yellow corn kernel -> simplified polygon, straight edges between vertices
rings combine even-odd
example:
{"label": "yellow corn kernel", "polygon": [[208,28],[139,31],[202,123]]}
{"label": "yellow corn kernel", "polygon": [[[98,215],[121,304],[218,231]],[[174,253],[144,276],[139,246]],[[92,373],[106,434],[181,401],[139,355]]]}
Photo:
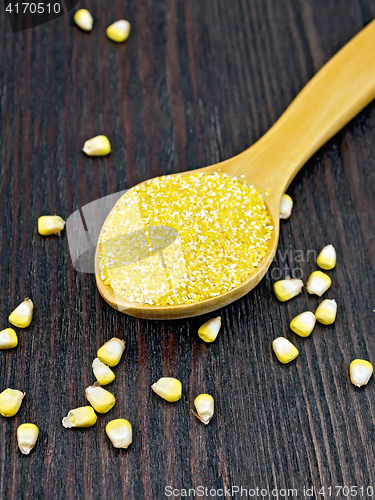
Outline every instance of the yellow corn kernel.
{"label": "yellow corn kernel", "polygon": [[336,318],[337,308],[337,304],[335,300],[325,299],[322,303],[321,302],[316,310],[315,314],[317,321],[323,324],[328,325],[332,324]]}
{"label": "yellow corn kernel", "polygon": [[25,394],[20,391],[9,388],[5,390],[0,394],[0,414],[5,417],[11,417],[15,415],[18,411],[20,407]]}
{"label": "yellow corn kernel", "polygon": [[290,329],[298,335],[302,337],[306,337],[310,335],[314,328],[316,321],[315,315],[311,312],[307,311],[300,314],[293,319],[290,324]]}
{"label": "yellow corn kernel", "polygon": [[100,385],[106,385],[110,383],[115,379],[115,375],[111,369],[97,358],[95,358],[92,365],[93,371],[94,374],[96,378]]}
{"label": "yellow corn kernel", "polygon": [[290,341],[283,337],[279,337],[273,341],[272,346],[275,353],[279,361],[284,364],[288,363],[293,360],[298,356],[299,352],[298,350]]}
{"label": "yellow corn kernel", "polygon": [[8,328],[0,332],[0,349],[10,349],[16,347],[18,344],[18,338],[15,331],[11,328]]}
{"label": "yellow corn kernel", "polygon": [[288,195],[284,194],[281,199],[280,208],[280,218],[283,219],[287,219],[290,217],[292,210],[293,206],[293,202],[292,198]]}
{"label": "yellow corn kernel", "polygon": [[15,326],[21,328],[25,328],[29,326],[31,322],[33,313],[33,303],[30,299],[26,298],[9,316],[9,322]]}
{"label": "yellow corn kernel", "polygon": [[359,359],[355,359],[357,360],[352,361],[350,365],[350,378],[352,383],[358,387],[360,387],[367,384],[373,372],[373,367],[371,363],[365,360]]}
{"label": "yellow corn kernel", "polygon": [[273,287],[275,295],[276,295],[277,299],[283,302],[288,300],[294,297],[300,293],[304,284],[301,280],[293,279],[284,279],[286,280],[281,280],[274,283]]}
{"label": "yellow corn kernel", "polygon": [[65,428],[74,428],[72,427],[84,428],[93,426],[97,420],[97,416],[94,410],[91,406],[83,406],[85,407],[80,407],[69,411],[68,416],[63,418],[62,423]]}
{"label": "yellow corn kernel", "polygon": [[315,295],[321,296],[328,290],[331,285],[331,281],[330,277],[326,274],[320,271],[314,271],[310,276],[307,283],[307,289],[308,293],[313,294],[317,294]]}
{"label": "yellow corn kernel", "polygon": [[207,425],[211,419],[214,413],[214,400],[212,396],[208,394],[201,394],[195,399],[194,404],[197,412],[196,416],[198,417],[201,422]]}
{"label": "yellow corn kernel", "polygon": [[321,268],[325,270],[330,270],[334,268],[336,264],[336,252],[334,247],[330,243],[330,245],[324,247],[319,254],[317,258],[317,265]]}
{"label": "yellow corn kernel", "polygon": [[180,381],[174,378],[166,377],[161,378],[155,383],[151,387],[154,392],[164,399],[169,402],[174,402],[178,401],[181,397],[182,393],[182,385]]}
{"label": "yellow corn kernel", "polygon": [[82,30],[87,31],[91,31],[92,29],[94,20],[90,12],[86,9],[81,9],[76,12],[74,16],[74,20],[77,26],[79,26]]}
{"label": "yellow corn kernel", "polygon": [[204,341],[209,343],[214,341],[216,339],[221,326],[221,318],[219,315],[218,317],[211,319],[206,322],[199,328],[198,333],[199,337]]}
{"label": "yellow corn kernel", "polygon": [[132,428],[130,422],[125,419],[116,419],[109,422],[106,427],[106,432],[114,447],[117,448],[122,448],[126,449],[132,442]]}
{"label": "yellow corn kernel", "polygon": [[111,153],[111,145],[109,139],[103,135],[99,135],[89,140],[84,143],[83,151],[89,156],[105,156]]}
{"label": "yellow corn kernel", "polygon": [[104,389],[96,382],[93,386],[89,386],[85,391],[87,399],[93,407],[98,413],[106,413],[114,406],[116,401],[114,396],[108,391]]}
{"label": "yellow corn kernel", "polygon": [[123,42],[127,40],[130,34],[131,26],[129,22],[123,19],[118,21],[117,21],[108,27],[106,31],[108,38],[116,42]]}
{"label": "yellow corn kernel", "polygon": [[38,230],[39,234],[44,235],[42,236],[56,235],[60,236],[61,231],[65,228],[65,221],[59,216],[53,215],[55,216],[43,216],[39,217],[38,222]]}
{"label": "yellow corn kernel", "polygon": [[116,366],[120,362],[123,352],[125,348],[125,342],[122,340],[114,337],[105,343],[97,352],[97,358],[105,364],[111,367]]}
{"label": "yellow corn kernel", "polygon": [[38,437],[39,432],[38,428],[35,424],[31,423],[26,423],[20,425],[17,429],[17,436],[18,446],[23,455],[28,455],[35,445]]}

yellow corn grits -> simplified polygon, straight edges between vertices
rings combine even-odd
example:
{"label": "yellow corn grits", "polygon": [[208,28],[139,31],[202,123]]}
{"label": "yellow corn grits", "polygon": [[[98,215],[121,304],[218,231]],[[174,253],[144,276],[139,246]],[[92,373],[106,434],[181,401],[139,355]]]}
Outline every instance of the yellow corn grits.
{"label": "yellow corn grits", "polygon": [[100,238],[100,255],[99,270],[104,284],[111,286],[115,295],[130,302],[144,303],[157,306],[173,305],[199,302],[224,293],[241,284],[254,270],[266,253],[273,228],[260,191],[221,172],[212,174],[198,173],[158,177],[133,188],[120,198],[105,222]]}

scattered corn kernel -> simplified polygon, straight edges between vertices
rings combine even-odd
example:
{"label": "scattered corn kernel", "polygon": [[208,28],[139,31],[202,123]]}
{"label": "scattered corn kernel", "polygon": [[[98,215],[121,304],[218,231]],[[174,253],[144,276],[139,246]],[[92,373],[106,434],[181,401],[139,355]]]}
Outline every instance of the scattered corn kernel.
{"label": "scattered corn kernel", "polygon": [[328,290],[331,285],[331,281],[330,277],[326,274],[320,271],[314,271],[310,276],[307,283],[307,289],[308,293],[313,294],[317,294],[315,295],[321,296]]}
{"label": "scattered corn kernel", "polygon": [[103,135],[99,135],[89,140],[84,143],[83,151],[89,156],[105,156],[111,153],[111,145],[109,139]]}
{"label": "scattered corn kernel", "polygon": [[197,412],[197,416],[201,422],[207,425],[211,419],[214,413],[214,400],[212,396],[208,394],[201,394],[195,399],[194,404]]}
{"label": "scattered corn kernel", "polygon": [[122,340],[115,337],[105,343],[97,352],[97,356],[100,361],[109,366],[113,367],[117,365],[120,361],[125,347],[125,342]]}
{"label": "scattered corn kernel", "polygon": [[132,428],[130,422],[125,419],[116,419],[109,422],[106,427],[106,432],[114,447],[117,448],[122,448],[126,449],[132,442]]}
{"label": "scattered corn kernel", "polygon": [[281,199],[280,208],[280,218],[283,219],[287,219],[290,217],[292,210],[293,206],[293,202],[292,198],[288,195],[284,194]]}
{"label": "scattered corn kernel", "polygon": [[155,383],[151,387],[154,392],[164,399],[170,402],[174,402],[178,401],[181,397],[182,393],[182,385],[180,381],[174,378],[166,377],[161,378]]}
{"label": "scattered corn kernel", "polygon": [[123,42],[127,40],[130,34],[131,26],[129,22],[123,19],[118,21],[117,21],[108,27],[106,31],[108,38],[116,42]]}
{"label": "scattered corn kernel", "polygon": [[302,288],[304,283],[300,280],[294,279],[284,279],[286,280],[281,280],[274,283],[273,287],[275,295],[276,295],[277,299],[283,302],[288,300],[301,293]]}
{"label": "scattered corn kernel", "polygon": [[18,338],[15,331],[11,328],[8,328],[0,332],[0,349],[10,349],[16,347],[18,344]]}
{"label": "scattered corn kernel", "polygon": [[75,23],[83,30],[86,31],[91,31],[92,29],[94,20],[90,12],[86,9],[80,9],[75,13],[74,18]]}
{"label": "scattered corn kernel", "polygon": [[17,429],[17,436],[18,446],[23,455],[28,455],[35,445],[38,437],[39,432],[38,428],[35,424],[31,423],[26,423],[20,425]]}
{"label": "scattered corn kernel", "polygon": [[105,343],[97,352],[97,358],[105,364],[111,367],[116,366],[120,362],[123,352],[125,348],[125,342],[122,340],[114,337]]}
{"label": "scattered corn kernel", "polygon": [[322,303],[321,302],[316,310],[315,314],[317,321],[323,324],[328,325],[332,324],[336,318],[337,308],[337,304],[335,300],[325,299]]}
{"label": "scattered corn kernel", "polygon": [[9,316],[9,322],[15,326],[21,328],[25,328],[29,326],[31,322],[33,313],[33,303],[30,299],[26,298]]}
{"label": "scattered corn kernel", "polygon": [[336,252],[334,247],[330,243],[330,245],[324,247],[319,254],[317,258],[317,265],[321,268],[325,270],[330,270],[334,268],[336,264]]}
{"label": "scattered corn kernel", "polygon": [[105,413],[109,411],[114,405],[116,401],[114,396],[108,391],[104,389],[96,382],[93,386],[89,386],[85,391],[87,399],[93,407],[98,413]]}
{"label": "scattered corn kernel", "polygon": [[65,221],[59,216],[53,215],[55,216],[43,216],[39,217],[38,222],[38,231],[42,236],[56,235],[60,236],[61,231],[65,228]]}
{"label": "scattered corn kernel", "polygon": [[314,328],[316,321],[316,316],[311,312],[307,311],[300,314],[293,319],[290,324],[290,329],[298,335],[302,337],[306,337],[310,335]]}
{"label": "scattered corn kernel", "polygon": [[115,375],[111,369],[97,358],[95,358],[92,365],[93,371],[94,374],[96,378],[100,385],[106,385],[110,383],[115,379]]}
{"label": "scattered corn kernel", "polygon": [[199,336],[203,341],[208,342],[212,342],[216,339],[221,326],[221,318],[219,315],[218,317],[211,319],[206,322],[199,328],[198,333]]}
{"label": "scattered corn kernel", "polygon": [[290,341],[283,337],[279,337],[273,341],[272,346],[275,353],[279,361],[284,364],[288,363],[293,360],[298,356],[299,352],[298,350]]}
{"label": "scattered corn kernel", "polygon": [[96,423],[97,419],[97,415],[95,413],[94,409],[90,406],[83,406],[85,407],[80,407],[69,411],[68,416],[63,418],[62,423],[65,428],[74,428],[72,427],[84,428],[92,426]]}
{"label": "scattered corn kernel", "polygon": [[15,415],[18,411],[20,407],[25,394],[20,391],[9,388],[5,390],[0,394],[0,414],[5,417],[11,417]]}
{"label": "scattered corn kernel", "polygon": [[371,363],[365,360],[359,359],[355,359],[357,360],[352,361],[350,365],[350,378],[352,383],[358,387],[360,387],[367,384],[373,372],[373,367]]}

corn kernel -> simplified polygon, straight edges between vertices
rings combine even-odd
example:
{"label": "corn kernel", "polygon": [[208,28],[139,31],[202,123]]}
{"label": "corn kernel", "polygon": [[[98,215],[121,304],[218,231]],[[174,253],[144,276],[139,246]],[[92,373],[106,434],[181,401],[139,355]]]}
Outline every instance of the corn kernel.
{"label": "corn kernel", "polygon": [[92,29],[94,20],[90,12],[86,9],[81,9],[76,12],[74,16],[74,20],[77,26],[79,26],[82,30],[87,31],[91,31]]}
{"label": "corn kernel", "polygon": [[131,26],[129,22],[123,19],[118,21],[117,21],[108,27],[106,31],[108,38],[116,42],[122,42],[126,41],[130,34]]}
{"label": "corn kernel", "polygon": [[99,135],[89,140],[84,143],[83,151],[89,156],[105,156],[111,153],[111,145],[109,139],[103,135]]}
{"label": "corn kernel", "polygon": [[68,416],[63,418],[62,423],[65,428],[71,428],[75,427],[80,428],[84,428],[93,426],[97,420],[97,416],[94,410],[91,406],[83,406],[85,407],[80,407],[69,411]]}
{"label": "corn kernel", "polygon": [[307,311],[300,314],[293,319],[290,324],[290,329],[298,335],[302,337],[306,337],[310,335],[314,328],[316,321],[315,315],[311,312]]}
{"label": "corn kernel", "polygon": [[298,356],[299,352],[298,350],[290,341],[283,337],[279,337],[273,341],[272,346],[275,353],[279,361],[284,364],[288,363],[293,360]]}
{"label": "corn kernel", "polygon": [[361,359],[357,359],[352,361],[350,365],[350,378],[352,383],[358,387],[360,387],[367,384],[373,372],[373,367],[370,362]]}
{"label": "corn kernel", "polygon": [[284,194],[281,199],[280,208],[280,218],[283,219],[287,219],[290,217],[293,206],[293,202],[292,198],[288,195]]}
{"label": "corn kernel", "polygon": [[109,422],[106,427],[106,432],[114,447],[117,448],[122,448],[126,449],[132,442],[132,428],[130,422],[125,419],[116,419]]}
{"label": "corn kernel", "polygon": [[281,280],[274,283],[273,287],[275,295],[276,295],[277,299],[283,302],[288,300],[294,297],[300,293],[304,284],[301,280],[293,279],[284,279],[286,280]]}
{"label": "corn kernel", "polygon": [[97,352],[97,358],[105,364],[111,367],[116,366],[120,362],[123,352],[125,348],[125,342],[122,340],[114,337],[105,343]]}
{"label": "corn kernel", "polygon": [[336,318],[337,308],[337,304],[335,300],[326,299],[322,302],[321,302],[316,310],[315,314],[317,321],[323,324],[328,325],[332,324]]}
{"label": "corn kernel", "polygon": [[33,313],[33,303],[30,299],[26,298],[9,316],[9,322],[15,326],[21,328],[25,328],[29,326],[31,322]]}
{"label": "corn kernel", "polygon": [[330,243],[330,245],[324,247],[321,251],[317,258],[317,265],[321,268],[325,270],[330,270],[334,268],[336,264],[336,252],[334,247]]}
{"label": "corn kernel", "polygon": [[114,396],[108,391],[104,389],[96,382],[93,386],[89,386],[85,391],[87,399],[93,407],[98,413],[105,413],[109,411],[114,405],[116,401]]}
{"label": "corn kernel", "polygon": [[38,428],[35,424],[31,423],[26,423],[20,425],[17,429],[17,436],[18,446],[23,455],[28,455],[35,445],[38,437],[39,432]]}
{"label": "corn kernel", "polygon": [[110,383],[115,379],[115,375],[111,369],[97,358],[95,358],[92,365],[93,371],[94,374],[96,378],[100,385],[106,385]]}
{"label": "corn kernel", "polygon": [[10,349],[16,347],[18,344],[18,338],[15,331],[11,328],[8,328],[0,332],[0,349]]}
{"label": "corn kernel", "polygon": [[178,401],[181,397],[182,393],[182,385],[180,381],[174,378],[166,377],[161,378],[155,383],[151,387],[154,392],[164,399],[169,402],[174,402]]}
{"label": "corn kernel", "polygon": [[59,216],[53,215],[55,216],[43,216],[39,217],[38,222],[38,233],[44,236],[55,235],[61,236],[60,235],[65,226],[65,221]]}
{"label": "corn kernel", "polygon": [[206,322],[199,328],[198,333],[199,336],[203,341],[208,342],[212,342],[216,339],[221,326],[221,316],[211,319]]}
{"label": "corn kernel", "polygon": [[20,391],[9,388],[5,390],[0,394],[0,414],[5,417],[11,417],[15,415],[18,411],[20,407],[25,394]]}
{"label": "corn kernel", "polygon": [[310,276],[307,283],[307,289],[308,293],[313,294],[317,294],[315,295],[321,296],[328,290],[331,285],[331,281],[330,277],[326,274],[320,271],[314,271]]}
{"label": "corn kernel", "polygon": [[196,415],[203,424],[207,425],[211,419],[214,413],[214,400],[212,396],[208,394],[201,394],[195,399],[194,404],[197,411]]}

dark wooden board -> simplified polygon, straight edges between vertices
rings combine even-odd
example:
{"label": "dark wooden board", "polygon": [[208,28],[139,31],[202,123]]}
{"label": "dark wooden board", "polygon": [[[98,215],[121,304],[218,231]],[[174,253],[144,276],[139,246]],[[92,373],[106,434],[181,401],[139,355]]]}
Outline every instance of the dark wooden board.
{"label": "dark wooden board", "polygon": [[[70,260],[67,237],[42,238],[37,232],[37,217],[54,212],[65,218],[83,205],[157,175],[201,167],[233,156],[252,144],[272,125],[302,87],[329,58],[375,16],[373,0],[203,0],[84,1],[78,5],[89,8],[96,20],[92,34],[83,33],[72,24],[72,12],[45,25],[13,35],[3,10],[0,15],[0,252],[0,328],[8,327],[8,313],[27,295],[36,303],[32,325],[19,333],[19,346],[11,351],[0,351],[0,390],[11,387],[27,392],[19,413],[13,419],[0,419],[0,498],[5,499],[163,499],[166,486],[189,488],[298,488],[298,498],[304,498],[302,487],[375,486],[375,379],[361,391],[350,384],[347,371],[350,361],[358,356],[375,362],[374,322],[375,258],[375,104],[371,104],[307,163],[288,190],[296,204],[290,221],[282,222],[279,253],[266,278],[246,297],[220,311],[224,325],[216,342],[207,346],[197,337],[197,329],[208,317],[160,322],[135,319],[112,310],[97,293],[94,275],[76,273]],[[309,339],[298,338],[287,328],[293,316],[308,308],[314,311],[319,299],[305,292],[285,305],[278,302],[271,289],[279,268],[284,276],[300,268],[304,281],[316,266],[312,253],[331,242],[338,253],[338,268],[330,272],[332,287],[326,295],[338,302],[338,319],[332,327],[318,326]],[[117,399],[116,407],[88,430],[65,430],[60,422],[70,409],[85,404],[84,389],[94,381],[90,365],[99,346],[114,335],[126,339],[126,350],[111,388]],[[107,421],[122,416],[132,423],[135,441],[127,451],[114,450],[104,433]],[[160,376],[177,376],[183,383],[183,398],[176,404],[167,404],[149,389]],[[28,458],[20,455],[16,443],[16,426],[27,421],[36,422],[41,433],[36,447]],[[210,425],[205,428],[190,411],[196,394],[206,391],[214,395],[217,411]],[[84,141],[100,132],[110,136],[114,152],[105,159],[90,159],[80,152]],[[283,334],[297,345],[301,353],[295,363],[282,367],[271,350],[272,339]],[[123,16],[131,22],[133,32],[126,44],[116,45],[105,37],[106,26]],[[303,261],[298,263],[291,252],[303,250]]]}

